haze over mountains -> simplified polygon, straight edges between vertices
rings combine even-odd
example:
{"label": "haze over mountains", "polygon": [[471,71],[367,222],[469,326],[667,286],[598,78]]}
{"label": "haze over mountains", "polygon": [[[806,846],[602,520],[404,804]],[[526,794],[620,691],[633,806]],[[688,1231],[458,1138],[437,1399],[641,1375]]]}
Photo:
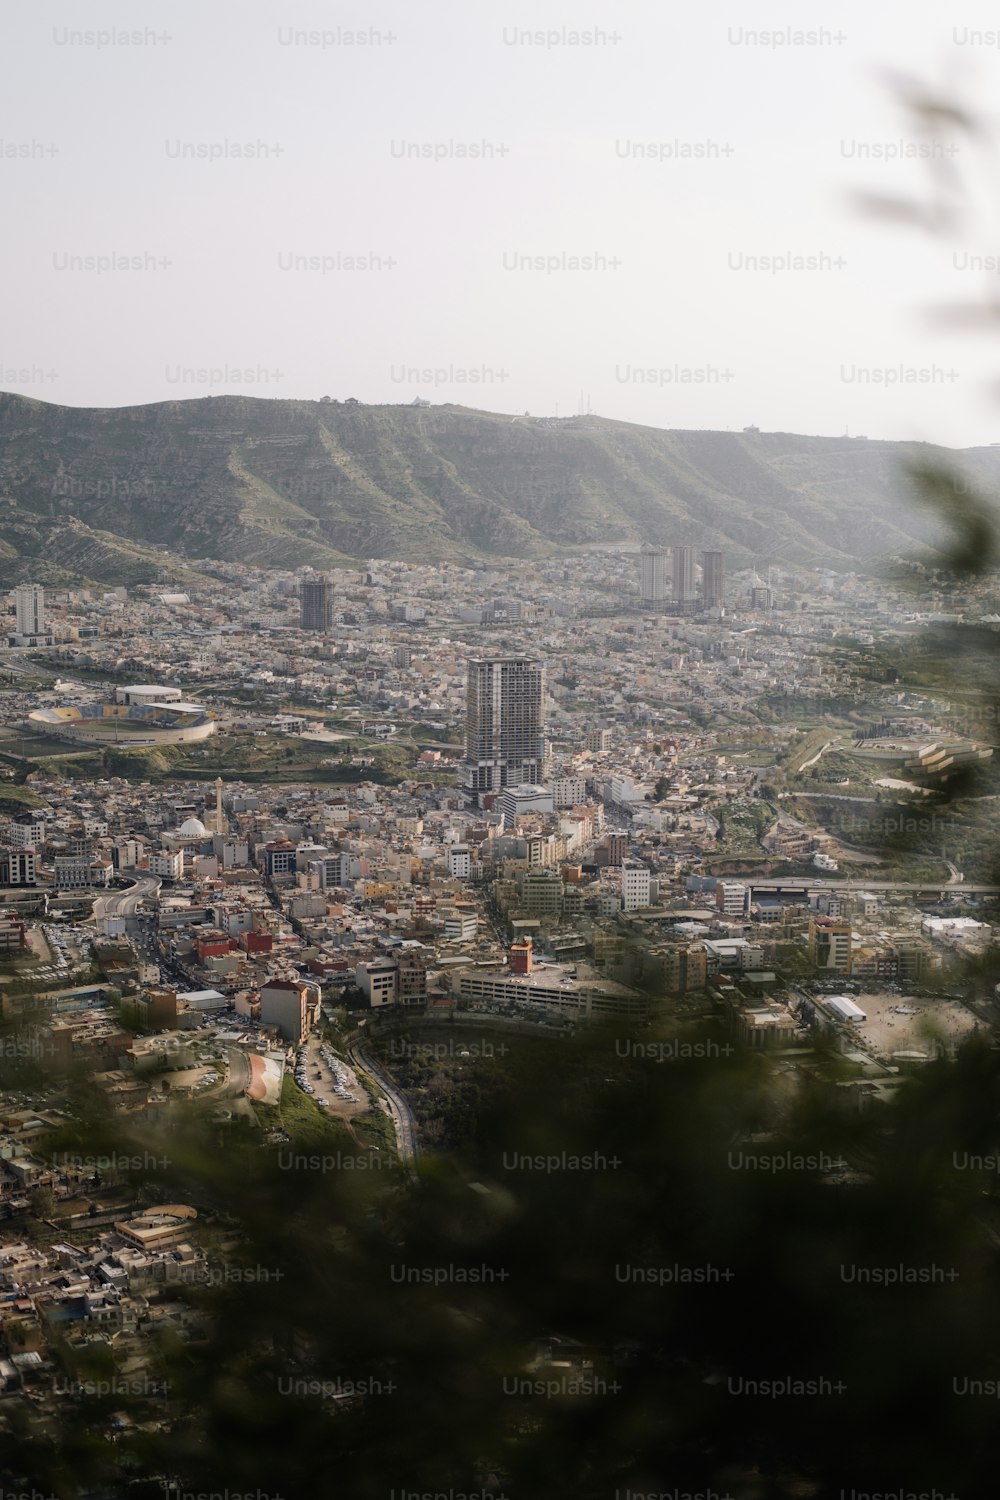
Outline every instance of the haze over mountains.
{"label": "haze over mountains", "polygon": [[450,405],[417,407],[221,396],[111,409],[70,408],[0,393],[0,559],[8,584],[29,575],[43,581],[137,582],[182,573],[203,558],[225,558],[259,565],[336,567],[376,556],[422,560],[549,556],[583,547],[678,542],[726,551],[730,567],[770,563],[866,570],[885,557],[919,550],[937,532],[932,519],[914,500],[904,473],[907,463],[934,458],[953,464],[990,496],[1000,488],[1000,446],[953,451],[920,444],[774,433],[655,429],[589,416],[556,420],[498,414]]}

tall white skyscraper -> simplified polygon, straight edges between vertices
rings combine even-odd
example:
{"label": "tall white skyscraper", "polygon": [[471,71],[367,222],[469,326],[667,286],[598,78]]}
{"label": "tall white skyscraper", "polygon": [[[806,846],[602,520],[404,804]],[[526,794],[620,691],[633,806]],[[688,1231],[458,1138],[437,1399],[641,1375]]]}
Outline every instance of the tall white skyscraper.
{"label": "tall white skyscraper", "polygon": [[467,795],[481,804],[484,794],[503,790],[509,785],[538,782],[544,773],[544,726],[543,717],[544,668],[538,659],[512,656],[469,658],[467,682],[466,743],[463,785]]}
{"label": "tall white skyscraper", "polygon": [[666,550],[644,542],[640,550],[641,595],[643,602],[662,602],[666,596]]}
{"label": "tall white skyscraper", "polygon": [[44,590],[42,586],[34,584],[23,584],[15,587],[16,629],[18,634],[31,635],[43,633],[45,629],[44,608]]}

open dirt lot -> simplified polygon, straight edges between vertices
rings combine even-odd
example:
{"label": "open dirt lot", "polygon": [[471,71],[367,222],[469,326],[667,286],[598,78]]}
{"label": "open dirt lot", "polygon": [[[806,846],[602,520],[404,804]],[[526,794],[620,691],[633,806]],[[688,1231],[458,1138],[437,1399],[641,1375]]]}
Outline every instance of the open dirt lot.
{"label": "open dirt lot", "polygon": [[[856,1030],[879,1055],[887,1059],[892,1052],[907,1050],[934,1053],[933,1044],[927,1034],[929,1026],[942,1035],[945,1045],[952,1049],[977,1027],[977,1019],[961,1002],[943,999],[919,999],[904,995],[863,993],[853,997],[869,1019]],[[898,1007],[912,1008],[914,1015],[899,1014]]]}

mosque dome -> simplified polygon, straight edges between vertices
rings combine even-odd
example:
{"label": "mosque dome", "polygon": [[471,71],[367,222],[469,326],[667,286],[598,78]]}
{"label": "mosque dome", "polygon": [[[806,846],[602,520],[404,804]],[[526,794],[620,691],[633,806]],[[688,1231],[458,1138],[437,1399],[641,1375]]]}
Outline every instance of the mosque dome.
{"label": "mosque dome", "polygon": [[180,836],[196,838],[205,838],[209,836],[209,831],[200,819],[192,817],[184,821],[177,830]]}

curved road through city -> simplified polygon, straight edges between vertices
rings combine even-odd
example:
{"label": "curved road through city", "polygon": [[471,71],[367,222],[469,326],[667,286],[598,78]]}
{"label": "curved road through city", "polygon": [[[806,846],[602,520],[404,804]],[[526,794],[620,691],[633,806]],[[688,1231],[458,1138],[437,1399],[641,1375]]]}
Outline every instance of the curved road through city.
{"label": "curved road through city", "polygon": [[420,1150],[417,1135],[417,1123],[409,1103],[379,1066],[372,1059],[359,1042],[351,1042],[347,1048],[347,1055],[352,1064],[366,1072],[376,1083],[382,1091],[387,1101],[396,1132],[398,1156],[402,1163],[412,1163],[419,1155]]}
{"label": "curved road through city", "polygon": [[98,923],[111,917],[121,916],[129,920],[134,919],[139,902],[157,895],[162,883],[159,877],[141,875],[136,877],[135,882],[127,891],[112,891],[95,898],[93,911],[94,919]]}

